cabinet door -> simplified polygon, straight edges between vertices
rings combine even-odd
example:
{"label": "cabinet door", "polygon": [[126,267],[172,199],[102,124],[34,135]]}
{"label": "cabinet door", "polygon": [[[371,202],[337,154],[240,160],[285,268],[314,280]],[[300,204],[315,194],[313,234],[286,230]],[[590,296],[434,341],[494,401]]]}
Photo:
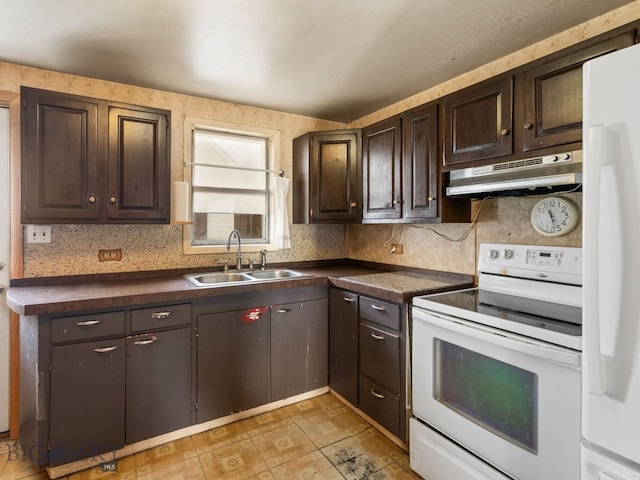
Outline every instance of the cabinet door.
{"label": "cabinet door", "polygon": [[89,99],[23,87],[21,91],[23,108],[21,121],[22,153],[22,223],[63,223],[67,221],[76,222],[80,220],[95,221],[98,217],[98,105]]}
{"label": "cabinet door", "polygon": [[444,166],[454,166],[475,161],[513,154],[512,122],[513,108],[513,76],[506,76],[489,80],[446,97],[444,101],[444,130],[445,134],[444,161]]}
{"label": "cabinet door", "polygon": [[127,360],[126,373],[127,377],[126,398],[126,444],[130,444],[138,441],[189,426],[191,422],[191,382],[192,378],[191,357],[191,327],[156,333],[127,337]]}
{"label": "cabinet door", "polygon": [[363,197],[363,210],[362,215],[363,221],[400,219],[402,215],[402,117],[396,117],[374,124],[362,130]]}
{"label": "cabinet door", "polygon": [[523,150],[528,151],[578,142],[582,141],[582,64],[591,59],[634,44],[636,39],[634,30],[562,56],[553,60],[526,70],[523,76],[524,104],[523,141]]}
{"label": "cabinet door", "polygon": [[143,220],[150,223],[169,223],[169,156],[168,119],[166,113],[140,107],[135,109],[122,107],[109,106],[109,128],[107,214],[107,219],[121,221]]}
{"label": "cabinet door", "polygon": [[271,396],[270,401],[275,401],[322,387],[328,385],[328,299],[320,299],[304,302],[273,306],[271,312]]}
{"label": "cabinet door", "polygon": [[360,133],[353,131],[326,133],[319,132],[311,134],[310,157],[310,223],[317,223],[337,221],[347,222],[360,220],[361,210],[361,178]]}
{"label": "cabinet door", "polygon": [[329,379],[331,388],[348,401],[354,405],[358,405],[358,295],[346,291],[333,288],[330,291],[329,338]]}
{"label": "cabinet door", "polygon": [[403,207],[405,219],[430,219],[438,216],[438,202],[442,200],[438,196],[438,177],[440,173],[438,157],[438,108],[436,104],[432,104],[426,107],[406,112],[403,118],[404,137],[403,141],[404,167],[404,202]]}
{"label": "cabinet door", "polygon": [[125,339],[116,339],[54,347],[52,351],[51,368],[50,441],[49,463],[51,467],[96,455],[105,454],[105,459],[112,459],[110,453],[124,446],[125,390]]}
{"label": "cabinet door", "polygon": [[242,310],[198,316],[197,339],[198,337],[197,412],[197,421],[200,423],[268,403],[269,395],[269,307],[262,307]]}

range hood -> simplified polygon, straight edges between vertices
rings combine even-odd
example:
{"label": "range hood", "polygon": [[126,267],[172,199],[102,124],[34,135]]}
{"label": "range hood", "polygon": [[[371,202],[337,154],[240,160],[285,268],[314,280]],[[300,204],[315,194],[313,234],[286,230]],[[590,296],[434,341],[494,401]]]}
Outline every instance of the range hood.
{"label": "range hood", "polygon": [[582,150],[512,161],[450,171],[449,185],[446,189],[446,196],[462,196],[481,197],[496,194],[516,193],[520,195],[543,193],[555,191],[560,187],[568,187],[577,185],[582,183]]}

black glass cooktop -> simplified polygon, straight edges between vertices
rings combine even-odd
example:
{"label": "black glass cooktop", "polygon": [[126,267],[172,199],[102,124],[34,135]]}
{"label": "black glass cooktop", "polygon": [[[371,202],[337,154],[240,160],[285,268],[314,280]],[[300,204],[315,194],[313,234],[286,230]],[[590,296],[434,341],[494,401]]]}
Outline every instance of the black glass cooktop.
{"label": "black glass cooktop", "polygon": [[420,299],[449,307],[458,310],[457,314],[460,318],[465,318],[463,310],[508,321],[512,321],[531,326],[573,336],[580,336],[582,332],[581,321],[582,309],[578,307],[530,299],[477,289],[471,289],[424,296],[414,300],[415,306],[425,306],[420,303]]}

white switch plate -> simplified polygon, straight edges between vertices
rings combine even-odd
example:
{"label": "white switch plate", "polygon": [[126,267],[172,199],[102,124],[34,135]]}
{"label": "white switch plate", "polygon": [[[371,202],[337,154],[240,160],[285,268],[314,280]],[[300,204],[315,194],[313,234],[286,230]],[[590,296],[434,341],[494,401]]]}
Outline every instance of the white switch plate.
{"label": "white switch plate", "polygon": [[51,243],[51,225],[27,225],[27,243]]}

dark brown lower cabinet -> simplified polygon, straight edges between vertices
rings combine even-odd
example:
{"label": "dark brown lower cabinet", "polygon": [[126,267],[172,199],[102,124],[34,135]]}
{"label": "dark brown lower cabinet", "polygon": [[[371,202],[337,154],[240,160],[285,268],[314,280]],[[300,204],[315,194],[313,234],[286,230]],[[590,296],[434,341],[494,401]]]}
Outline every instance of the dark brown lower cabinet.
{"label": "dark brown lower cabinet", "polygon": [[335,288],[330,289],[330,355],[330,385],[332,389],[401,440],[406,442],[408,413],[406,403],[408,375],[406,361],[407,344],[408,306],[404,304],[397,304]]}
{"label": "dark brown lower cabinet", "polygon": [[126,434],[125,443],[129,444],[189,426],[191,422],[191,381],[192,377],[191,346],[191,326],[185,328],[127,337],[126,392]]}
{"label": "dark brown lower cabinet", "polygon": [[269,399],[269,306],[234,311],[199,315],[197,319],[198,340],[197,413],[197,422],[201,423],[268,403]]}
{"label": "dark brown lower cabinet", "polygon": [[322,387],[328,385],[328,299],[316,300],[271,306],[271,394],[270,401],[275,401]]}
{"label": "dark brown lower cabinet", "polygon": [[49,465],[54,466],[97,455],[105,454],[105,461],[109,459],[108,453],[123,447],[125,442],[125,379],[126,345],[124,337],[119,339],[99,341],[53,347],[51,353],[50,435]]}
{"label": "dark brown lower cabinet", "polygon": [[358,405],[358,295],[344,290],[331,288],[330,292],[329,339],[329,383],[331,388],[348,401],[354,405]]}

